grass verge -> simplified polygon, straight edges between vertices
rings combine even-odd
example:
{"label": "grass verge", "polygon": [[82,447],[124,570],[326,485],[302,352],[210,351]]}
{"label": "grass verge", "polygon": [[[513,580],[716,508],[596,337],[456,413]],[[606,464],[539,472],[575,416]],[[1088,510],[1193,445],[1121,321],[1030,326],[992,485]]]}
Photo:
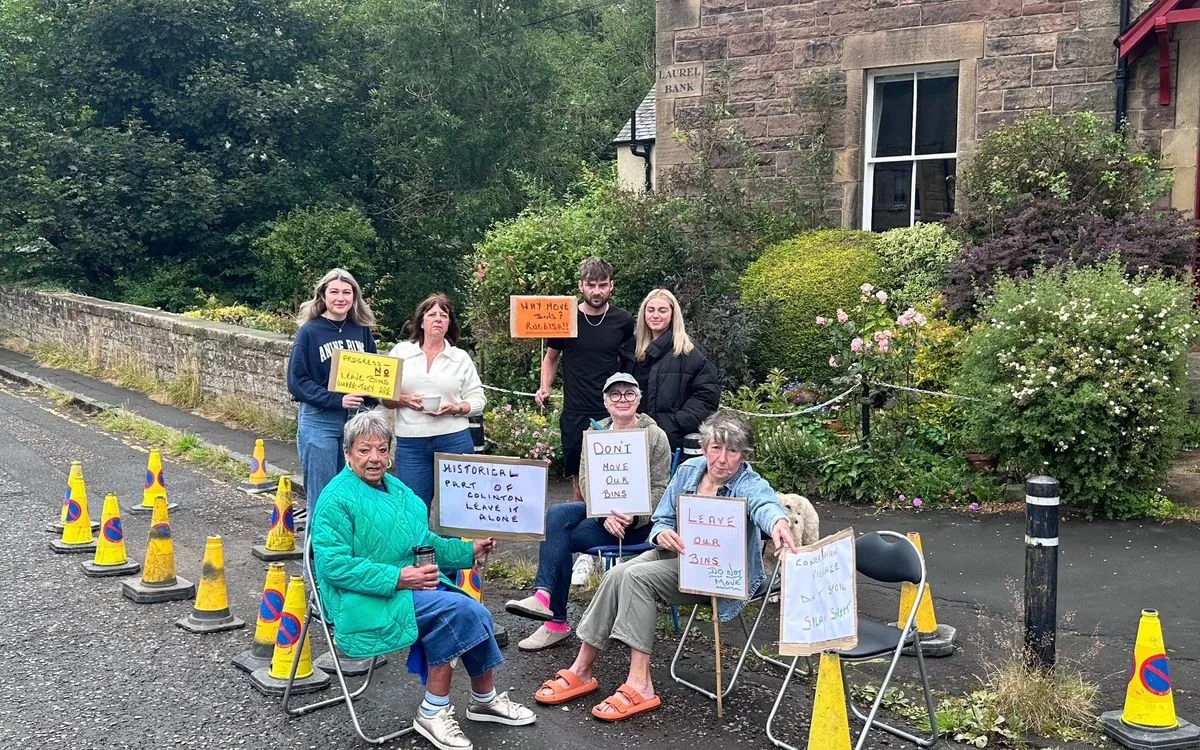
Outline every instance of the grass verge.
{"label": "grass verge", "polygon": [[138,416],[124,409],[110,409],[93,416],[92,421],[107,430],[132,436],[138,440],[169,455],[234,479],[245,479],[249,470],[248,466],[232,456],[227,449],[207,443],[194,434],[181,432]]}
{"label": "grass verge", "polygon": [[264,437],[287,441],[294,439],[296,432],[296,421],[229,395],[204,399],[200,375],[195,372],[188,372],[170,381],[160,381],[141,363],[130,359],[109,367],[101,367],[95,359],[72,349],[51,344],[32,345],[21,338],[9,338],[0,342],[0,346],[32,356],[40,364],[46,367],[69,370],[144,393],[158,402],[191,410],[199,415],[235,427],[249,429]]}

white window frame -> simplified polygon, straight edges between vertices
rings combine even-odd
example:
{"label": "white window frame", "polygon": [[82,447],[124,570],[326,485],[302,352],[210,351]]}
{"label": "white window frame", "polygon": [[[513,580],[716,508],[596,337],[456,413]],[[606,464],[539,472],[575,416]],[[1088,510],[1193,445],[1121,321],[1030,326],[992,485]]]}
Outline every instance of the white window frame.
{"label": "white window frame", "polygon": [[[876,69],[868,72],[866,84],[866,108],[863,132],[864,173],[863,186],[862,227],[867,231],[872,231],[871,218],[873,199],[875,165],[883,163],[913,162],[909,194],[910,212],[909,226],[915,224],[917,162],[929,160],[958,159],[957,140],[959,134],[956,127],[956,151],[946,153],[876,157],[872,156],[877,135],[874,131],[875,111],[875,78],[911,74],[913,82],[913,103],[911,144],[915,142],[917,123],[917,107],[918,101],[916,83],[918,74],[942,74],[928,77],[954,77],[959,80],[961,73],[958,63],[943,63],[939,64]],[[958,105],[962,104],[960,95]]]}

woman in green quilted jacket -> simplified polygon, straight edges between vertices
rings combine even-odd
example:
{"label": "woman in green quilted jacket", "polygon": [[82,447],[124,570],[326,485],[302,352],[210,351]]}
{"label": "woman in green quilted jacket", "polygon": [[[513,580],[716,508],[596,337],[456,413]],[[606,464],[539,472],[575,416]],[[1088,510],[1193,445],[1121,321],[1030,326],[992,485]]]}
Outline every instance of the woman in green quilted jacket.
{"label": "woman in green quilted jacket", "polygon": [[[388,471],[394,435],[389,417],[377,410],[358,414],[346,422],[343,438],[346,467],[324,488],[311,527],[316,579],[327,613],[334,624],[340,649],[353,658],[369,658],[412,647],[409,663],[425,667],[426,693],[413,727],[441,750],[471,750],[473,745],[461,731],[449,699],[453,659],[460,659],[471,680],[471,696],[466,713],[469,720],[519,726],[533,723],[537,718],[531,710],[494,691],[493,670],[504,661],[493,635],[493,620],[488,610],[440,576],[439,566],[451,569],[472,567],[475,559],[495,546],[494,539],[467,541],[441,538],[429,530],[425,503]],[[438,565],[415,566],[414,549],[419,546],[433,546]]]}

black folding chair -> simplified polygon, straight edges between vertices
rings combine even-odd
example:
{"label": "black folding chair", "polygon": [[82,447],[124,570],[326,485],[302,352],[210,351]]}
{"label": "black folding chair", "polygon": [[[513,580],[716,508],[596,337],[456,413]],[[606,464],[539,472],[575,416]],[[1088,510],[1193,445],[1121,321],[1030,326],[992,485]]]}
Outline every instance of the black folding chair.
{"label": "black folding chair", "polygon": [[[765,581],[748,601],[747,605],[757,603],[761,605],[752,627],[748,626],[744,613],[739,613],[739,619],[747,641],[742,649],[736,666],[722,692],[722,697],[726,696],[733,690],[748,655],[751,651],[764,662],[773,664],[783,669],[789,669],[788,663],[764,654],[755,644],[754,639],[767,609],[770,598],[780,593],[780,581],[781,565],[777,562],[771,577]],[[715,693],[683,678],[677,672],[677,665],[699,608],[707,604],[694,605],[688,620],[682,631],[676,651],[670,665],[670,673],[675,681],[712,699],[716,699]],[[712,617],[716,618],[715,611]]]}
{"label": "black folding chair", "polygon": [[309,604],[298,643],[303,644],[314,619],[319,623],[333,657],[332,661],[341,693],[336,696],[298,706],[289,705],[302,647],[296,647],[289,677],[282,699],[283,708],[288,715],[300,716],[344,702],[348,710],[355,731],[361,739],[370,744],[382,744],[401,737],[415,731],[412,725],[377,737],[368,736],[364,731],[360,722],[354,701],[366,691],[371,683],[375,669],[381,658],[376,656],[371,663],[361,685],[354,691],[350,691],[335,649],[332,626],[323,605],[313,572],[311,545],[312,534],[308,533],[305,541],[303,563],[309,587]]}
{"label": "black folding chair", "polygon": [[[926,571],[922,554],[905,535],[890,530],[862,534],[855,542],[856,570],[862,576],[883,583],[911,583],[917,586],[916,599],[902,627],[862,617],[858,617],[858,643],[854,648],[839,652],[845,699],[853,714],[864,724],[855,746],[856,750],[861,750],[870,729],[875,727],[922,747],[932,747],[939,738],[935,706],[920,645],[920,636],[915,626],[915,617],[921,597],[926,594]],[[913,647],[931,729],[927,738],[885,723],[876,718],[902,652],[907,647]],[[864,715],[853,702],[845,668],[845,664],[881,659],[891,654],[890,663],[869,712]],[[794,657],[766,722],[766,733],[774,745],[792,750],[797,748],[773,736],[772,725],[800,657]]]}

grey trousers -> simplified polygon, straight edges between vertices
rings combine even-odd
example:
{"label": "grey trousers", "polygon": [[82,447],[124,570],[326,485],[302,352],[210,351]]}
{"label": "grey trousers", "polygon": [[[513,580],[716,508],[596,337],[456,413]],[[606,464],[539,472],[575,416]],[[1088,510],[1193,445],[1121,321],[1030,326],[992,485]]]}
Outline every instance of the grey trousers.
{"label": "grey trousers", "polygon": [[602,650],[615,638],[632,648],[650,654],[653,648],[657,615],[656,608],[657,602],[668,604],[692,604],[709,602],[710,598],[678,591],[679,575],[679,562],[676,554],[655,548],[616,566],[607,572],[576,630],[576,634],[582,641]]}

